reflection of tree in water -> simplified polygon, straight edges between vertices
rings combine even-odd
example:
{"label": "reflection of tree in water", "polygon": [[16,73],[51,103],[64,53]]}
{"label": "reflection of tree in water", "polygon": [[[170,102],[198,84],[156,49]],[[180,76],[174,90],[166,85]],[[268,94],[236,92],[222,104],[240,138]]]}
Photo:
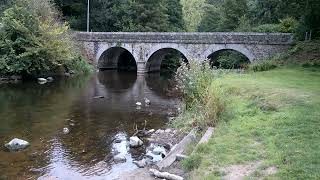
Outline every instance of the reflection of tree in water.
{"label": "reflection of tree in water", "polygon": [[160,73],[150,73],[145,75],[146,83],[148,88],[156,94],[161,97],[166,99],[171,97],[168,96],[171,96],[169,92],[174,89],[175,85],[173,78],[172,79],[168,79],[167,76],[162,76],[162,74]]}
{"label": "reflection of tree in water", "polygon": [[[19,137],[31,142],[32,145],[24,151],[24,153],[13,154],[5,151],[0,151],[0,160],[6,163],[1,166],[1,170],[5,171],[9,179],[11,175],[15,177],[19,176],[24,177],[29,174],[29,169],[35,169],[44,167],[50,164],[50,158],[47,153],[50,148],[51,138],[64,127],[65,122],[71,107],[76,97],[87,82],[88,77],[83,76],[80,78],[74,78],[66,80],[55,80],[54,82],[43,85],[40,85],[34,82],[28,82],[16,84],[2,84],[0,91],[0,114],[1,118],[0,123],[0,138],[7,141],[12,140],[8,138]],[[14,163],[14,168],[10,165]]]}
{"label": "reflection of tree in water", "polygon": [[[162,127],[165,122],[163,114],[149,112],[153,109],[144,108],[141,110],[136,110],[135,102],[127,101],[123,102],[117,101],[113,101],[108,98],[113,97],[117,98],[128,91],[131,92],[136,81],[137,77],[135,74],[120,73],[108,71],[98,73],[98,82],[96,78],[92,78],[91,84],[83,92],[82,98],[77,100],[71,110],[70,116],[76,125],[74,127],[70,127],[72,136],[68,136],[61,138],[62,144],[74,161],[78,164],[83,165],[84,169],[95,166],[98,162],[102,161],[106,162],[109,166],[113,163],[111,158],[113,157],[112,151],[114,144],[113,139],[121,132],[130,136],[135,133],[134,127],[136,123],[139,128],[143,128],[146,119],[147,121],[147,129]],[[104,99],[93,99],[97,92],[103,93],[105,91],[109,92]],[[135,158],[140,158],[142,149],[137,152],[131,149],[128,153]],[[131,105],[133,105],[132,109],[121,109]],[[157,83],[158,79],[156,78],[151,80]],[[105,88],[99,89],[101,83]],[[124,107],[122,103],[125,103]],[[109,91],[111,89],[114,91]]]}

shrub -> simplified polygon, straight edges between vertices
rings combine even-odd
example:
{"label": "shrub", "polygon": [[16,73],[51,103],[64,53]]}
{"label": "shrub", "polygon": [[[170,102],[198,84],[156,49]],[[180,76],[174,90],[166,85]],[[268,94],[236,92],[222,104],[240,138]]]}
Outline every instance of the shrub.
{"label": "shrub", "polygon": [[256,27],[253,28],[253,31],[256,32],[270,32],[268,33],[276,32],[280,32],[281,30],[279,24],[264,24],[260,25]]}
{"label": "shrub", "polygon": [[217,123],[221,116],[224,111],[225,103],[225,98],[221,90],[214,82],[216,78],[220,75],[222,71],[216,70],[212,70],[208,62],[202,63],[200,62],[190,61],[189,65],[183,64],[178,70],[176,75],[176,79],[178,88],[182,91],[183,95],[183,99],[186,105],[186,110],[178,117],[171,123],[176,126],[180,126],[179,128],[184,128],[188,129],[191,127],[197,127],[204,128],[208,126],[213,126]]}
{"label": "shrub", "polygon": [[262,71],[266,71],[271,70],[276,68],[277,66],[275,62],[271,60],[267,60],[263,61],[250,64],[249,66],[249,70],[251,70],[255,72]]}
{"label": "shrub", "polygon": [[188,158],[187,159],[182,161],[182,164],[183,168],[189,171],[190,171],[196,168],[201,164],[202,158],[199,154],[194,154],[192,155]]}
{"label": "shrub", "polygon": [[212,55],[214,56],[210,57],[210,61],[211,65],[217,67],[217,68],[228,69],[234,69],[245,68],[250,62],[247,57],[240,53],[236,51],[232,50],[224,50],[226,51],[221,51],[216,53],[216,55]]}
{"label": "shrub", "polygon": [[49,0],[18,0],[11,7],[5,10],[1,19],[2,26],[0,36],[0,72],[7,75],[16,74],[30,76],[37,76],[55,71],[61,67],[67,67],[78,66],[72,63],[85,63],[77,60],[79,60],[78,48],[76,47],[69,34],[69,27],[67,23],[61,23],[58,13]]}
{"label": "shrub", "polygon": [[291,17],[286,18],[282,19],[281,19],[279,24],[279,28],[280,32],[287,33],[292,33],[296,32],[299,24],[298,25],[298,21]]}

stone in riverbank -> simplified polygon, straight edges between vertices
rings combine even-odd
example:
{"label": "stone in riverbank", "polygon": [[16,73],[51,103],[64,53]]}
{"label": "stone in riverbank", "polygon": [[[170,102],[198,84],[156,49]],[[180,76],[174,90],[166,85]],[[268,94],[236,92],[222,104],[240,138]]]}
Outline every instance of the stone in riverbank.
{"label": "stone in riverbank", "polygon": [[63,128],[63,134],[69,134],[70,131],[69,128]]}
{"label": "stone in riverbank", "polygon": [[143,168],[148,164],[146,159],[143,159],[139,161],[134,161],[132,162],[140,168]]}
{"label": "stone in riverbank", "polygon": [[134,147],[133,148],[142,146],[143,144],[142,140],[141,140],[136,136],[132,136],[134,137],[130,137],[130,143],[129,141],[130,147]]}
{"label": "stone in riverbank", "polygon": [[5,144],[5,147],[11,151],[16,151],[21,150],[27,148],[30,144],[30,143],[24,140],[16,138],[14,138],[14,139],[9,142],[10,143]]}
{"label": "stone in riverbank", "polygon": [[126,158],[124,154],[119,154],[115,156],[114,157],[114,162],[117,163],[122,163],[126,162]]}

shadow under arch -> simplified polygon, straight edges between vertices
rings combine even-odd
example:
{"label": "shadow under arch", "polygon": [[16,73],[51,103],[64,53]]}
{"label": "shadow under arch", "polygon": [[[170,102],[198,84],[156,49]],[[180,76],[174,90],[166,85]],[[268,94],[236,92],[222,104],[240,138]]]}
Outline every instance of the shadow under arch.
{"label": "shadow under arch", "polygon": [[220,49],[208,55],[207,58],[209,61],[211,66],[214,67],[226,69],[241,69],[245,68],[251,63],[250,59],[246,55],[239,51],[232,49]]}
{"label": "shadow under arch", "polygon": [[102,53],[98,60],[98,69],[101,70],[110,70],[115,69],[123,71],[137,71],[137,67],[136,60],[132,54],[126,49],[122,47],[112,47],[110,48],[109,48]]}
{"label": "shadow under arch", "polygon": [[[180,62],[182,61],[186,63],[188,63],[188,61],[186,55],[176,48],[166,47],[167,48],[162,48],[157,50],[150,55],[147,61],[146,66],[146,72],[160,72],[161,69],[167,68],[171,68],[175,69],[180,66]],[[167,61],[167,63],[162,63],[165,61]]]}

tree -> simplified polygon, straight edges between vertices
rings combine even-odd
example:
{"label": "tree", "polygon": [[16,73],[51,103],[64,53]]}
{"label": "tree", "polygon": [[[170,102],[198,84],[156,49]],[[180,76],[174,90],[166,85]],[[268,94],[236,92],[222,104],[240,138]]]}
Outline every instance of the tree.
{"label": "tree", "polygon": [[65,19],[66,20],[70,23],[70,27],[73,29],[78,30],[85,31],[86,29],[87,3],[87,1],[85,0],[54,0],[54,1],[56,5],[62,13]]}
{"label": "tree", "polygon": [[182,7],[183,13],[183,17],[185,24],[186,29],[188,32],[192,32],[197,31],[197,29],[204,13],[205,9],[205,1],[207,0],[181,0]]}
{"label": "tree", "polygon": [[221,24],[222,16],[221,12],[218,7],[215,6],[210,4],[206,4],[206,9],[203,17],[199,25],[198,30],[198,31],[203,32],[212,32],[221,31]]}
{"label": "tree", "polygon": [[2,27],[0,31],[0,72],[3,74],[16,74],[28,76],[36,76],[47,73],[52,72],[61,67],[65,67],[72,68],[78,66],[79,64],[86,65],[83,60],[79,56],[73,42],[68,34],[69,28],[68,24],[60,22],[58,13],[49,0],[16,0],[16,2],[9,8],[4,11],[4,15],[1,19]]}
{"label": "tree", "polygon": [[223,13],[221,23],[221,27],[223,31],[233,31],[239,26],[241,17],[245,16],[245,15],[248,10],[247,1],[245,0],[225,0],[222,4],[222,9]]}
{"label": "tree", "polygon": [[184,31],[185,29],[185,27],[183,17],[182,6],[180,2],[180,0],[166,0],[166,4],[167,10],[166,14],[168,15],[168,21],[169,27],[168,31]]}
{"label": "tree", "polygon": [[129,30],[130,31],[141,31],[145,32],[156,31],[163,32],[168,30],[168,16],[166,13],[167,10],[165,6],[165,1],[163,0],[153,1],[155,0],[135,0],[137,1],[132,1],[132,10],[130,15],[131,19],[131,24],[132,24]]}
{"label": "tree", "polygon": [[206,10],[202,20],[198,28],[201,31],[233,31],[239,26],[241,18],[246,15],[247,9],[248,11],[247,1],[245,0],[227,0],[223,1],[219,0],[207,0],[206,2],[206,6],[207,10]]}

